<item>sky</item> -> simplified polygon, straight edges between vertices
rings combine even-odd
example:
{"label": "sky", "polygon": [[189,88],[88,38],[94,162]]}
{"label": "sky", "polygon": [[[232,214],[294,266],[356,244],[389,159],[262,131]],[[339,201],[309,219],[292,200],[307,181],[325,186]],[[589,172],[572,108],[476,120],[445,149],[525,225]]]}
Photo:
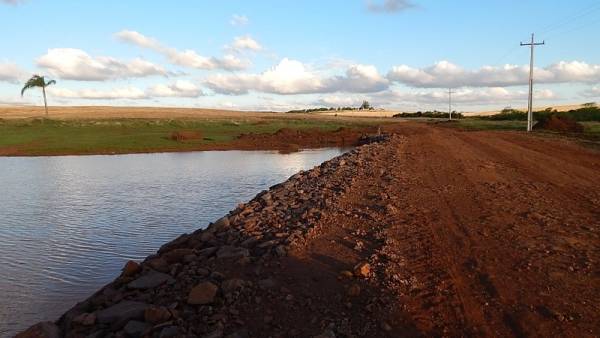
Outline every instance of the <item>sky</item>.
{"label": "sky", "polygon": [[600,101],[600,47],[597,34],[600,30],[600,2],[587,0],[558,1],[524,0],[461,0],[451,1],[417,0],[324,0],[282,1],[268,0],[174,1],[130,0],[126,1],[0,0],[0,105],[43,104],[40,90],[30,90],[21,96],[22,85],[33,73],[58,81],[47,89],[49,105],[168,106],[280,111],[319,107],[358,106],[365,99],[377,108],[411,111],[434,109],[448,110],[448,88],[453,90],[453,110],[470,111],[526,107],[530,49],[519,44],[530,41],[532,32],[546,44],[535,48],[535,106],[547,106]]}

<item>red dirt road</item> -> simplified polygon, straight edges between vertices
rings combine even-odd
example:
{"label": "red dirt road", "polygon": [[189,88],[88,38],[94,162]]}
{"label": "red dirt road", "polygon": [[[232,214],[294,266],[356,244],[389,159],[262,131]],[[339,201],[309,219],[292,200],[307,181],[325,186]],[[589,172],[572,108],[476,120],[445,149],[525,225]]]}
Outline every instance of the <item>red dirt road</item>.
{"label": "red dirt road", "polygon": [[[308,257],[316,253],[350,264],[360,260],[370,260],[376,268],[373,283],[390,293],[387,305],[392,314],[381,319],[394,327],[395,335],[494,336],[569,336],[573,337],[600,336],[600,157],[598,153],[561,140],[544,139],[519,133],[463,132],[408,123],[396,130],[405,137],[381,149],[365,167],[359,168],[356,184],[340,201],[340,215],[335,215],[322,227],[331,231],[307,247]],[[345,256],[336,254],[331,242],[343,239],[352,243],[359,241],[372,243],[359,254],[338,244],[338,250],[349,252]],[[360,222],[343,220],[343,210],[366,214]],[[336,226],[346,221],[347,227]]]}

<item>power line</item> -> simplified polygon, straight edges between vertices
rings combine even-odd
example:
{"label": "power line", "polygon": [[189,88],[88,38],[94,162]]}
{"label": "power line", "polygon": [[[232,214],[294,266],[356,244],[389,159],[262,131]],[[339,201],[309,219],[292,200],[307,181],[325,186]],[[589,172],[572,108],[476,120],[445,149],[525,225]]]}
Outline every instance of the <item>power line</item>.
{"label": "power line", "polygon": [[544,45],[545,41],[540,42],[542,43],[535,42],[534,34],[532,32],[531,39],[531,43],[526,43],[520,42],[520,46],[530,46],[530,66],[529,85],[528,108],[528,113],[527,130],[529,133],[532,129],[532,114],[533,102],[532,104],[533,98],[533,81],[534,59],[534,50],[535,46]]}
{"label": "power line", "polygon": [[537,30],[540,32],[539,35],[544,35],[558,29],[562,29],[576,20],[579,20],[592,14],[600,9],[600,3],[595,3],[585,7],[571,15],[558,20]]}

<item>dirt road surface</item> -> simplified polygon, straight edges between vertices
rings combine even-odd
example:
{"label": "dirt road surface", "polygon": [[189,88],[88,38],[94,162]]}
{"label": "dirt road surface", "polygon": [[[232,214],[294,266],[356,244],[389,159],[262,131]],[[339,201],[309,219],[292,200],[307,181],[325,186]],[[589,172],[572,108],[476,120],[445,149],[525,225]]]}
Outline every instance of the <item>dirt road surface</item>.
{"label": "dirt road surface", "polygon": [[[417,337],[421,336],[524,337],[600,337],[600,153],[567,141],[510,132],[466,132],[420,124],[408,123],[390,127],[395,134],[386,142],[368,145],[296,177],[234,210],[220,227],[190,235],[164,247],[159,254],[142,263],[143,275],[162,258],[178,268],[163,268],[177,279],[172,284],[142,292],[125,287],[134,277],[121,277],[57,323],[72,336],[97,332],[124,334],[123,324],[98,324],[88,317],[126,298],[171,308],[164,317],[173,319],[167,324],[143,326],[149,336],[177,332],[183,336],[279,337],[284,336],[313,337]],[[211,307],[192,305],[190,289],[197,283],[209,280],[216,285],[209,288]],[[245,252],[239,261],[227,260],[234,252]],[[188,253],[183,262],[173,263],[182,252]],[[201,294],[207,284],[198,284],[196,291]],[[248,251],[231,247],[248,247]]]}

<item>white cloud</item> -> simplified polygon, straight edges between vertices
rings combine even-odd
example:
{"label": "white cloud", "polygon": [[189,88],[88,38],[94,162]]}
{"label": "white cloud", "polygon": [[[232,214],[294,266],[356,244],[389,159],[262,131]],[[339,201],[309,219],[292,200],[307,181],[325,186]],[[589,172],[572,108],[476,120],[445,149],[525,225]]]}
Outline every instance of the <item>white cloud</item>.
{"label": "white cloud", "polygon": [[321,76],[317,73],[308,69],[304,64],[298,61],[284,58],[279,64],[260,74],[220,74],[208,77],[205,84],[217,93],[236,95],[245,94],[251,91],[280,94],[298,94],[344,92],[374,92],[383,90],[388,87],[388,80],[381,76],[373,65],[355,65],[348,68],[345,75],[330,77]]}
{"label": "white cloud", "polygon": [[130,43],[138,46],[144,48],[154,49],[158,51],[161,51],[166,48],[162,46],[159,41],[153,38],[145,36],[136,31],[124,30],[115,34],[115,36],[120,40],[124,42]]}
{"label": "white cloud", "polygon": [[264,48],[256,40],[249,36],[244,36],[240,37],[236,37],[233,42],[231,46],[226,46],[226,48],[239,53],[245,51],[253,51],[255,52],[260,51]]}
{"label": "white cloud", "polygon": [[358,93],[377,92],[387,89],[389,85],[389,81],[381,75],[380,75],[375,66],[369,65],[358,65],[349,66],[344,76],[337,76],[327,81],[327,91],[332,92],[347,92]]}
{"label": "white cloud", "polygon": [[60,98],[72,99],[101,100],[127,99],[132,100],[170,97],[191,98],[195,98],[203,95],[202,90],[190,81],[183,80],[179,80],[169,84],[159,84],[148,87],[145,91],[134,86],[99,90],[100,89],[86,89],[74,90],[57,87],[48,87],[49,95]]}
{"label": "white cloud", "polygon": [[243,15],[234,14],[231,19],[229,23],[233,26],[244,26],[248,24],[249,22],[249,20],[247,16]]}
{"label": "white cloud", "polygon": [[179,50],[163,45],[157,40],[153,38],[145,36],[139,32],[127,30],[124,30],[115,34],[118,39],[124,42],[144,48],[150,49],[166,56],[171,63],[181,66],[191,68],[209,70],[215,69],[234,70],[241,70],[249,67],[249,62],[240,59],[233,55],[226,55],[222,58],[208,57],[200,55],[195,50]]}
{"label": "white cloud", "polygon": [[73,90],[55,87],[49,87],[48,90],[50,95],[61,98],[78,99],[91,99],[102,100],[125,99],[144,99],[148,98],[145,92],[136,87],[130,86],[131,87],[117,88],[106,90],[89,89]]}
{"label": "white cloud", "polygon": [[406,0],[366,0],[368,9],[373,12],[393,13],[407,10],[415,7],[412,1]]}
{"label": "white cloud", "polygon": [[14,83],[16,83],[23,79],[27,74],[15,64],[6,62],[0,62],[0,81]]}
{"label": "white cloud", "polygon": [[191,82],[183,80],[179,80],[171,84],[159,84],[151,87],[146,90],[147,95],[153,97],[184,97],[193,98],[198,97],[204,95],[201,89]]}
{"label": "white cloud", "polygon": [[600,87],[596,86],[582,92],[581,95],[588,98],[600,97]]}
{"label": "white cloud", "polygon": [[[491,87],[475,89],[467,88],[456,90],[452,97],[452,101],[454,105],[459,104],[473,105],[484,104],[501,104],[526,101],[529,93],[525,90],[512,91],[499,87]],[[448,92],[444,90],[399,91],[395,90],[374,94],[372,97],[373,103],[381,105],[400,105],[409,103],[421,105],[434,104],[442,104],[447,105],[448,101]],[[548,89],[542,89],[534,91],[534,99],[547,100],[558,99],[557,95],[552,91]]]}
{"label": "white cloud", "polygon": [[[447,61],[441,61],[429,67],[419,69],[410,67],[406,65],[396,66],[388,73],[387,78],[393,81],[414,87],[427,88],[488,87],[502,87],[528,84],[529,66],[505,65],[501,67],[485,66],[475,70],[467,70]],[[596,82],[600,82],[600,66],[577,61],[568,62],[562,61],[544,68],[537,68],[533,71],[536,83]]]}
{"label": "white cloud", "polygon": [[59,77],[62,79],[88,81],[100,81],[151,76],[156,75],[166,76],[170,74],[162,67],[140,58],[136,58],[126,62],[115,59],[116,58],[102,56],[98,57],[92,57],[83,50],[70,48],[56,48],[54,49],[49,49],[47,53],[37,59],[37,65],[44,68],[48,69],[51,75]]}
{"label": "white cloud", "polygon": [[217,93],[238,95],[253,91],[283,94],[293,94],[308,93],[318,91],[322,86],[320,79],[306,68],[301,62],[285,58],[276,66],[268,70],[261,74],[218,74],[207,78],[206,85]]}
{"label": "white cloud", "polygon": [[321,98],[317,101],[317,105],[321,105],[329,107],[346,107],[359,106],[363,102],[363,98],[361,98],[354,96],[350,96],[346,95],[342,96],[338,95],[329,95]]}

